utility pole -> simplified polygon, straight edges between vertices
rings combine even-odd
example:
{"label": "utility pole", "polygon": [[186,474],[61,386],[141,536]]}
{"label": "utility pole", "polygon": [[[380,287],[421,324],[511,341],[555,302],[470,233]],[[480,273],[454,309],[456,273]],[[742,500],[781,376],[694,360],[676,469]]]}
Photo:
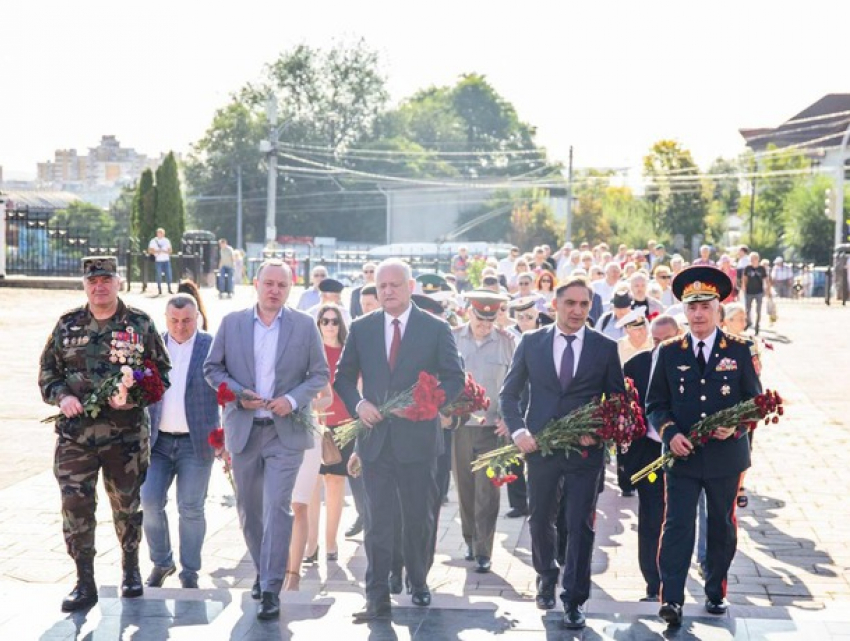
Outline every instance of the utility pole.
{"label": "utility pole", "polygon": [[568,176],[566,204],[567,205],[566,218],[565,243],[571,241],[572,233],[572,214],[573,210],[572,201],[573,175],[573,146],[570,144],[569,151]]}
{"label": "utility pole", "polygon": [[237,165],[237,232],[236,247],[241,250],[243,249],[243,214],[242,191],[242,174],[241,165]]}
{"label": "utility pole", "polygon": [[268,161],[267,205],[266,218],[265,241],[267,249],[274,249],[277,234],[276,229],[276,191],[278,134],[277,125],[277,104],[275,96],[271,95],[268,99],[266,109],[270,130],[267,163]]}

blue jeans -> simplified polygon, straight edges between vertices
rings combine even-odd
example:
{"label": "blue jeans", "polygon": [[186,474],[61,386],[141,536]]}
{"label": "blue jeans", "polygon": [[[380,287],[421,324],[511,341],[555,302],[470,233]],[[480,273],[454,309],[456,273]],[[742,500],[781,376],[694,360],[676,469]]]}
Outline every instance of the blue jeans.
{"label": "blue jeans", "polygon": [[177,476],[177,502],[179,517],[179,530],[181,579],[196,579],[201,566],[201,550],[206,530],[204,507],[213,462],[200,459],[195,455],[190,437],[176,437],[160,432],[151,453],[151,460],[146,479],[141,489],[141,502],[144,513],[143,528],[150,551],[150,558],[156,567],[166,568],[174,565],[167,515],[165,511],[169,488]]}
{"label": "blue jeans", "polygon": [[234,283],[233,279],[234,275],[234,271],[232,267],[219,267],[218,282],[217,284],[219,293],[225,293],[232,294],[234,290]]}
{"label": "blue jeans", "polygon": [[172,274],[171,262],[170,259],[168,261],[156,262],[154,263],[155,267],[156,281],[159,293],[162,293],[162,281],[164,276],[167,285],[167,289],[171,292]]}

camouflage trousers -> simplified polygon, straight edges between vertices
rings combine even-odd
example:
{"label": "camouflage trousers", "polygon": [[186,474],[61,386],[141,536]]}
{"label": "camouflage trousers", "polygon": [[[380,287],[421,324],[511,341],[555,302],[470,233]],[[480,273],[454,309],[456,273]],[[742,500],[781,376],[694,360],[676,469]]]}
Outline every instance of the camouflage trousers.
{"label": "camouflage trousers", "polygon": [[140,491],[149,463],[148,439],[137,434],[104,442],[98,439],[70,439],[60,434],[57,439],[54,462],[54,474],[59,484],[61,494],[64,537],[69,555],[76,560],[93,558],[95,554],[95,540],[98,474],[102,469],[105,488],[111,504],[114,527],[123,552],[131,552],[138,549],[142,534],[142,519]]}

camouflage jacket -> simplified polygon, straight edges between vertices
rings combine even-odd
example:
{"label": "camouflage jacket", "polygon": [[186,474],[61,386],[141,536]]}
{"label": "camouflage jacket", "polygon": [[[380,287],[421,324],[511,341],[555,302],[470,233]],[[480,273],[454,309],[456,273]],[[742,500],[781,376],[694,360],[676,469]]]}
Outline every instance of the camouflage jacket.
{"label": "camouflage jacket", "polygon": [[[124,363],[139,366],[143,360],[151,359],[158,367],[165,387],[169,387],[168,372],[171,368],[169,358],[161,337],[152,320],[144,311],[128,306],[119,298],[116,314],[101,327],[91,314],[87,305],[68,311],[61,316],[47,340],[40,359],[39,384],[43,401],[57,406],[65,395],[74,395],[83,403],[89,394],[99,388],[103,381],[118,372]],[[62,418],[56,424],[57,433],[76,432],[79,428],[96,423],[108,422],[117,428],[147,425],[147,412],[140,408],[117,411],[107,407],[96,420],[86,417],[70,420]]]}

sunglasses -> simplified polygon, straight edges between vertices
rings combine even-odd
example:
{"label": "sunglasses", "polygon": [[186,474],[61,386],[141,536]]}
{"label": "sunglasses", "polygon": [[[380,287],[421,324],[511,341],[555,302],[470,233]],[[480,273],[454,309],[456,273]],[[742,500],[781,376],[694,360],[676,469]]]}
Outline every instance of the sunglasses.
{"label": "sunglasses", "polygon": [[321,318],[320,321],[321,325],[325,326],[329,325],[338,326],[340,321],[336,318]]}
{"label": "sunglasses", "polygon": [[657,274],[656,279],[661,280],[670,280],[672,276],[668,275],[658,275]]}

